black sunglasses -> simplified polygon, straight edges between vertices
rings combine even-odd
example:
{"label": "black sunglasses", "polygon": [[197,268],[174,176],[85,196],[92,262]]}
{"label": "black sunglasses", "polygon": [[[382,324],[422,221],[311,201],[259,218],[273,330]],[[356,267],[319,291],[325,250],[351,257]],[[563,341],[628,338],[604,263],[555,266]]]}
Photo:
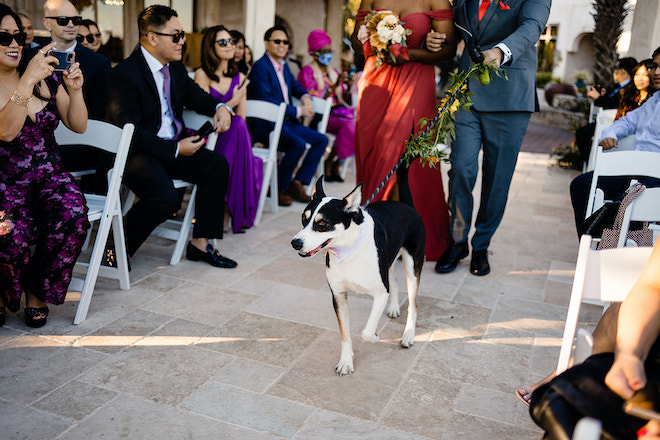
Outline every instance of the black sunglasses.
{"label": "black sunglasses", "polygon": [[21,32],[13,34],[6,32],[0,32],[0,46],[10,46],[13,40],[15,40],[19,46],[23,46],[26,41],[27,35],[25,32]]}
{"label": "black sunglasses", "polygon": [[290,41],[288,40],[273,39],[268,41],[272,42],[277,45],[283,44],[287,46],[290,44]]}
{"label": "black sunglasses", "polygon": [[178,43],[180,40],[185,39],[185,31],[175,32],[177,33],[171,34],[163,33],[154,31],[150,31],[153,33],[157,35],[163,36],[167,36],[172,37],[173,41],[173,43]]}
{"label": "black sunglasses", "polygon": [[45,17],[45,18],[50,19],[54,19],[59,26],[67,26],[69,22],[70,20],[74,26],[76,26],[80,25],[82,21],[82,17],[80,16],[59,16],[57,17],[53,16]]}
{"label": "black sunglasses", "polygon": [[235,46],[235,44],[236,44],[234,39],[220,39],[215,42],[221,47],[226,47],[229,45]]}
{"label": "black sunglasses", "polygon": [[90,44],[92,44],[95,40],[96,39],[101,37],[101,34],[92,34],[90,33],[85,36],[81,35],[77,35],[76,39],[79,43],[83,43],[84,39],[85,40]]}

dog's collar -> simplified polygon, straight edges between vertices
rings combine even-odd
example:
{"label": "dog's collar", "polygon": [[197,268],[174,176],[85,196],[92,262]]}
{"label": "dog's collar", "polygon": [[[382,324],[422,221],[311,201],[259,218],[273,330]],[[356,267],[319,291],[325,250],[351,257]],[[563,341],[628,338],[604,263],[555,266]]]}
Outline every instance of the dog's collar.
{"label": "dog's collar", "polygon": [[366,228],[363,227],[358,238],[353,244],[349,246],[339,247],[331,247],[327,248],[327,251],[335,256],[338,262],[340,262],[351,255],[361,244],[366,234]]}

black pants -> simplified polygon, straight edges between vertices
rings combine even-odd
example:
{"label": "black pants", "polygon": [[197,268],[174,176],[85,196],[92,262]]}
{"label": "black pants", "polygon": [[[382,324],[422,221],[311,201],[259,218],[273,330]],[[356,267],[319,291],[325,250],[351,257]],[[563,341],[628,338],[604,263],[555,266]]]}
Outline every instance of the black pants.
{"label": "black pants", "polygon": [[222,238],[225,200],[228,179],[229,165],[225,157],[213,151],[201,149],[191,156],[181,156],[168,163],[150,156],[136,155],[129,158],[124,176],[124,182],[140,200],[127,212],[125,225],[128,255],[133,256],[140,246],[160,223],[170,218],[180,209],[181,201],[179,194],[172,184],[172,179],[180,179],[198,185],[195,207],[195,224],[193,230],[193,238]]}

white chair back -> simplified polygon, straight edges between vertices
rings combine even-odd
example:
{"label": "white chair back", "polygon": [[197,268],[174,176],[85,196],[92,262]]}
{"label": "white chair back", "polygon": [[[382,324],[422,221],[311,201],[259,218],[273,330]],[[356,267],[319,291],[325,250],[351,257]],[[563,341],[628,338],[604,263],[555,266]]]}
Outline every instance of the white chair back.
{"label": "white chair back", "polygon": [[557,375],[568,368],[582,301],[587,300],[595,300],[605,302],[614,302],[623,301],[639,277],[652,251],[653,247],[629,247],[599,250],[592,249],[592,237],[588,235],[582,235],[580,242],[573,283],[557,368]]}
{"label": "white chair back", "polygon": [[[622,247],[628,244],[626,242],[631,221],[642,222],[652,222],[656,223],[660,222],[660,188],[646,188],[627,208],[624,214],[622,226],[617,247]],[[657,230],[654,234],[654,243],[657,238]]]}
{"label": "white chair back", "polygon": [[[286,113],[286,103],[281,103],[278,105],[265,101],[248,99],[246,102],[246,118],[252,118],[264,120],[275,124],[273,129],[269,135],[269,144],[268,148],[254,147],[252,151],[254,155],[261,158],[264,164],[264,168],[261,191],[258,204],[257,212],[255,217],[254,226],[259,225],[266,202],[267,200],[271,212],[277,212],[278,206],[277,160],[277,150]],[[267,196],[270,188],[270,197]]]}
{"label": "white chair back", "polygon": [[[86,268],[86,275],[83,281],[76,279],[72,281],[70,288],[75,289],[80,288],[81,296],[73,324],[79,324],[85,320],[91,300],[97,277],[102,276],[119,280],[121,290],[126,290],[130,288],[130,281],[128,270],[127,256],[123,231],[122,212],[120,200],[120,189],[134,128],[133,124],[126,124],[122,129],[105,122],[93,120],[88,120],[86,132],[81,134],[69,130],[64,124],[60,123],[54,133],[56,141],[59,145],[85,145],[103,150],[114,154],[115,158],[112,169],[109,173],[109,181],[107,195],[85,194],[88,206],[88,218],[91,222],[100,221],[89,263],[77,262],[75,268]],[[101,266],[101,262],[106,246],[111,225],[112,227],[117,264],[116,268]]]}
{"label": "white chair back", "polygon": [[605,110],[598,106],[595,117],[595,129],[589,156],[588,160],[583,168],[583,172],[587,172],[593,170],[595,162],[595,154],[602,135],[602,131],[613,123],[616,116],[617,109],[609,109]]}

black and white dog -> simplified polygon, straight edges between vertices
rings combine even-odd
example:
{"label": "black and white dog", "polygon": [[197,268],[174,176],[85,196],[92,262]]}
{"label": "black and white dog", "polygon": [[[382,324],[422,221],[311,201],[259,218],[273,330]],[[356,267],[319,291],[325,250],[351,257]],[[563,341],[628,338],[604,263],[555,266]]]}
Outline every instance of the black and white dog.
{"label": "black and white dog", "polygon": [[326,279],[333,295],[333,303],[339,326],[341,338],[341,356],[335,370],[339,376],[354,372],[352,344],[350,333],[347,294],[348,290],[372,295],[374,299],[370,315],[362,334],[363,341],[378,342],[377,326],[390,294],[388,316],[395,318],[400,315],[400,309],[397,285],[393,274],[393,263],[401,255],[406,276],[409,303],[406,326],[400,344],[408,349],[414,342],[417,311],[416,298],[424,259],[425,233],[422,219],[412,206],[399,202],[388,201],[376,202],[361,209],[361,184],[343,199],[325,196],[322,175],[317,181],[312,200],[306,207],[302,215],[303,228],[292,240],[291,245],[303,257],[310,257],[326,249]]}

